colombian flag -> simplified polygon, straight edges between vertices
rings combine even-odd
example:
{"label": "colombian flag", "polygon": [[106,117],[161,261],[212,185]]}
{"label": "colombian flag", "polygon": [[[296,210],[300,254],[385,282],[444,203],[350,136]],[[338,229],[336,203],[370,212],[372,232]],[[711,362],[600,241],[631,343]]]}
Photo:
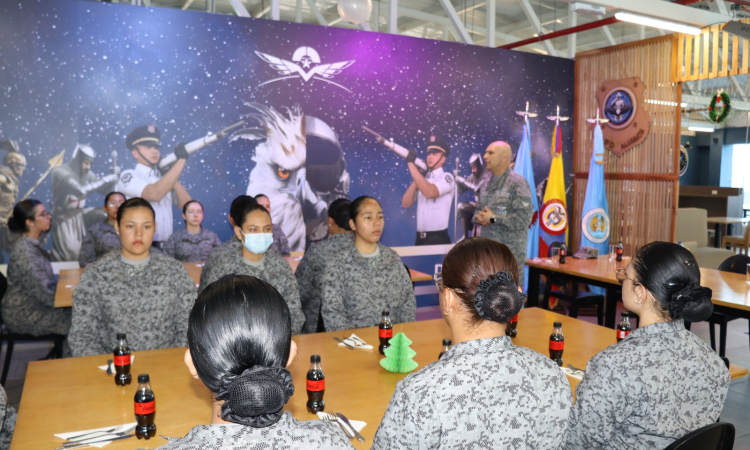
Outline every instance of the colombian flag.
{"label": "colombian flag", "polygon": [[547,258],[549,249],[553,242],[567,243],[568,217],[567,211],[562,152],[561,131],[559,122],[556,122],[551,145],[552,160],[547,183],[540,212],[539,220],[540,224],[539,255]]}

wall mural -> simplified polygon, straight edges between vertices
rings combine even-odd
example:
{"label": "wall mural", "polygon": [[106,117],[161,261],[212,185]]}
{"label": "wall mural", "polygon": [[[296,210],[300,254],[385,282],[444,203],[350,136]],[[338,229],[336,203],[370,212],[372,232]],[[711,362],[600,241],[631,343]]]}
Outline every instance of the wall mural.
{"label": "wall mural", "polygon": [[[513,112],[529,101],[531,110],[547,115],[557,111],[572,116],[574,63],[565,59],[384,34],[185,11],[80,1],[31,0],[0,4],[0,148],[4,159],[0,171],[0,247],[6,254],[12,246],[5,223],[13,204],[25,195],[42,200],[53,213],[50,247],[56,260],[75,260],[86,227],[103,218],[103,195],[116,188],[138,190],[139,180],[165,173],[175,163],[174,151],[186,151],[190,156],[172,193],[164,198],[163,230],[183,228],[180,211],[169,204],[187,194],[205,204],[205,225],[226,241],[232,233],[225,218],[232,199],[241,194],[267,194],[272,202],[272,219],[286,232],[293,250],[303,250],[307,242],[325,237],[327,205],[336,198],[370,195],[381,201],[387,222],[381,243],[391,246],[415,245],[417,229],[416,205],[404,209],[401,199],[413,178],[397,148],[416,155],[418,166],[431,163],[426,150],[437,138],[451,149],[443,165],[446,183],[454,183],[454,171],[466,179],[472,174],[471,163],[494,140],[506,140],[517,151],[524,121]],[[552,123],[541,120],[532,125],[531,147],[538,195],[549,172]],[[136,152],[126,147],[126,139],[157,139],[161,146],[152,163],[138,174]],[[562,124],[566,187],[571,183],[573,121]],[[450,201],[449,239],[463,235],[462,227],[454,234],[455,202]],[[458,197],[459,204],[475,200],[470,190]]]}

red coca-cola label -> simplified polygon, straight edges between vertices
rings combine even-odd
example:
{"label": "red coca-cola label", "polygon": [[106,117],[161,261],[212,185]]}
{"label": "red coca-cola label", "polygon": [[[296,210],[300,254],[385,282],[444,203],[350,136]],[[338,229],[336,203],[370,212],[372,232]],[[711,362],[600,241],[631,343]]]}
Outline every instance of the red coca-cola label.
{"label": "red coca-cola label", "polygon": [[513,316],[510,320],[511,323],[518,322],[518,314],[517,314]]}
{"label": "red coca-cola label", "polygon": [[135,415],[143,415],[150,414],[155,412],[155,402],[153,399],[152,401],[143,403],[135,402]]}
{"label": "red coca-cola label", "polygon": [[307,390],[310,391],[317,392],[325,390],[325,379],[321,380],[314,381],[312,380],[307,380]]}
{"label": "red coca-cola label", "polygon": [[114,365],[119,366],[131,365],[131,356],[129,355],[123,355],[121,356],[114,356]]}
{"label": "red coca-cola label", "polygon": [[393,329],[379,329],[379,337],[382,338],[392,338],[393,336]]}
{"label": "red coca-cola label", "polygon": [[552,350],[563,350],[564,348],[564,341],[556,341],[550,340],[549,343],[549,349]]}
{"label": "red coca-cola label", "polygon": [[628,330],[617,330],[617,335],[619,339],[623,339],[631,332]]}

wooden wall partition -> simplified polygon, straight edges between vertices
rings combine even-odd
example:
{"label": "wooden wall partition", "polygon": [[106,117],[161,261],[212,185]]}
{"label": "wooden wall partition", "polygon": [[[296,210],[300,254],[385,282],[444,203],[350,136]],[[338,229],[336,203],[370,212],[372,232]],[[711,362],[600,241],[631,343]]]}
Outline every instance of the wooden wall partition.
{"label": "wooden wall partition", "polygon": [[[672,34],[673,42],[673,61],[671,78],[673,82],[678,82],[702,80],[733,75],[747,74],[750,70],[750,42],[746,39],[741,39],[737,36],[721,31],[721,25],[715,25],[701,29],[701,34],[696,36],[678,33]],[[750,19],[744,19],[739,22],[750,23]]]}
{"label": "wooden wall partition", "polygon": [[[681,83],[671,83],[673,40],[670,35],[582,53],[576,55],[575,82],[574,183],[570,241],[573,249],[578,249],[581,235],[581,218],[593,145],[593,126],[585,120],[595,117],[597,108],[596,91],[603,82],[639,76],[647,88],[641,105],[650,113],[651,127],[647,139],[618,157],[610,151],[605,151],[605,180],[611,224],[610,243],[623,239],[626,255],[632,255],[639,247],[656,240],[673,241],[679,185],[678,167],[680,130]],[[645,99],[658,100],[663,104],[645,103]]]}

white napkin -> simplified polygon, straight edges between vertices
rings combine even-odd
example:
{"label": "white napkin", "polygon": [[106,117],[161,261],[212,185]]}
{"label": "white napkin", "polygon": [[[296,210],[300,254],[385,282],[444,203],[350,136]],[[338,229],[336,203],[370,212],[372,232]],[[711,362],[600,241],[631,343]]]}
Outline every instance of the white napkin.
{"label": "white napkin", "polygon": [[[361,432],[362,429],[366,426],[366,422],[362,421],[353,420],[349,419],[350,425],[351,423],[351,428],[355,428],[357,432]],[[317,414],[319,418],[319,419],[324,420],[325,414],[328,414],[324,412],[318,412]],[[347,426],[347,424],[343,421],[339,419],[339,423],[344,424],[342,425]]]}
{"label": "white napkin", "polygon": [[[344,341],[345,343],[357,348],[368,349],[373,349],[373,346],[368,344],[360,338],[355,334],[352,334],[349,338],[345,338]],[[347,347],[344,343],[337,344],[341,347]]]}
{"label": "white napkin", "polygon": [[[119,425],[112,425],[110,426],[94,429],[63,433],[55,434],[53,436],[66,440],[71,437],[83,434],[97,431],[102,430],[107,430]],[[111,433],[102,433],[100,434],[93,434],[89,435],[85,441],[82,441],[82,443],[90,440],[97,440],[105,438],[111,435]],[[96,447],[101,448],[112,442],[110,440],[105,442],[101,442],[89,444],[88,445]],[[122,429],[126,429],[137,425],[136,421],[128,424],[124,424]],[[112,436],[112,440],[113,439],[119,436]]]}
{"label": "white napkin", "polygon": [[567,367],[560,367],[560,368],[566,375],[570,376],[579,380],[582,380],[583,376],[579,371],[575,371]]}
{"label": "white napkin", "polygon": [[[101,370],[106,371],[107,369],[107,364],[100,366],[97,367]],[[114,361],[111,365],[111,370],[114,375],[115,372]],[[135,356],[134,354],[131,354],[131,364],[132,366]]]}

